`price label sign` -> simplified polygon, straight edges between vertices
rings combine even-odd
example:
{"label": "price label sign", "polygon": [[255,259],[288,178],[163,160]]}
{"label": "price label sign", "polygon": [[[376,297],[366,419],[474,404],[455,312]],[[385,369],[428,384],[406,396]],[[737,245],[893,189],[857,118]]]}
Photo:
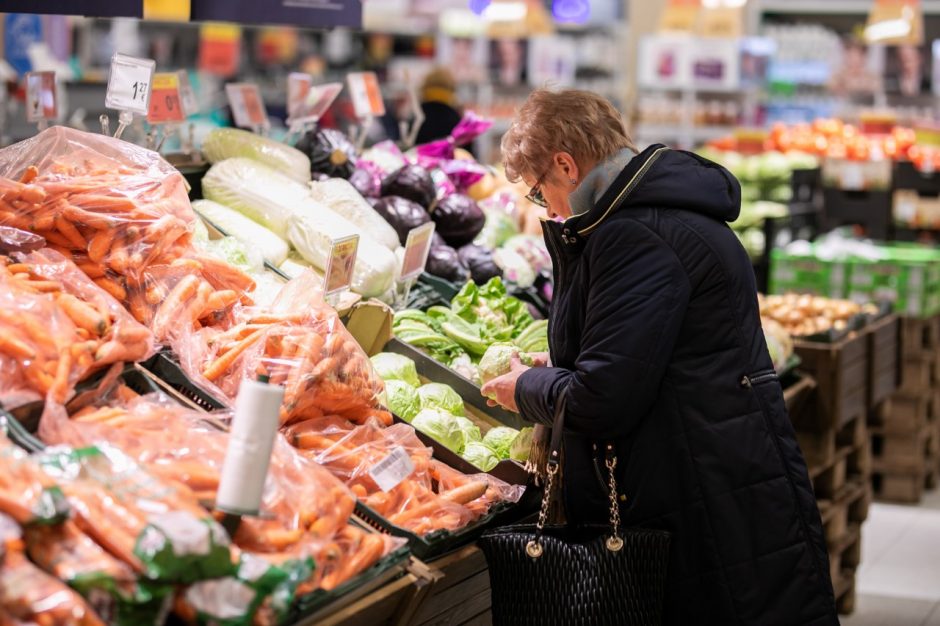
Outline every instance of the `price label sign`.
{"label": "price label sign", "polygon": [[303,124],[314,123],[320,120],[334,102],[343,89],[342,83],[330,83],[324,85],[314,86],[309,89],[305,100],[301,106],[298,119],[294,120],[297,123]]}
{"label": "price label sign", "polygon": [[226,91],[236,126],[253,129],[266,128],[269,124],[265,106],[257,85],[248,83],[231,83],[226,86]]}
{"label": "price label sign", "polygon": [[351,73],[346,77],[356,117],[361,119],[381,117],[385,115],[385,107],[377,77],[374,72]]}
{"label": "price label sign", "polygon": [[155,67],[155,61],[148,59],[142,59],[116,53],[112,59],[105,103],[106,108],[130,112],[135,114],[148,115],[151,93],[151,85]]}
{"label": "price label sign", "polygon": [[334,240],[333,239],[326,269],[324,290],[327,297],[348,289],[352,282],[359,242],[359,235],[352,235]]}
{"label": "price label sign", "polygon": [[865,189],[865,175],[861,164],[850,162],[846,162],[842,164],[840,175],[840,187],[844,190],[855,191]]}
{"label": "price label sign", "polygon": [[180,100],[183,108],[183,112],[186,117],[199,113],[199,103],[191,83],[188,72],[180,69],[177,73],[179,77],[179,86]]}
{"label": "price label sign", "polygon": [[409,231],[406,242],[404,259],[402,265],[401,280],[405,281],[413,279],[420,275],[425,268],[431,245],[435,228],[435,222],[430,222]]}
{"label": "price label sign", "polygon": [[288,77],[288,98],[287,102],[288,114],[288,120],[291,122],[297,121],[300,116],[301,109],[306,100],[312,85],[312,79],[311,75],[300,72],[292,72]]}
{"label": "price label sign", "polygon": [[152,83],[150,106],[148,114],[148,121],[152,124],[180,123],[185,121],[186,116],[181,103],[179,73],[155,73]]}
{"label": "price label sign", "polygon": [[383,492],[389,492],[414,472],[415,468],[414,463],[407,451],[402,446],[396,446],[385,458],[369,469],[369,474]]}
{"label": "price label sign", "polygon": [[27,121],[32,122],[38,122],[46,120],[54,120],[58,117],[56,94],[55,73],[50,71],[42,72],[27,72],[26,77],[26,103]]}

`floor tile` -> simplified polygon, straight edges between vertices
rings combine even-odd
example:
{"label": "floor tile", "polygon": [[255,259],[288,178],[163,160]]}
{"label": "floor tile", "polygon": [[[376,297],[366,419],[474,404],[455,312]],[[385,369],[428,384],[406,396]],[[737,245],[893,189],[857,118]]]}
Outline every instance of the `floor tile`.
{"label": "floor tile", "polygon": [[867,594],[862,594],[857,597],[855,614],[848,616],[844,616],[840,619],[842,626],[922,626],[936,607],[936,602]]}
{"label": "floor tile", "polygon": [[[940,601],[940,511],[915,509],[900,536],[877,556],[865,554],[863,544],[862,567],[859,571],[858,588],[861,593],[894,596],[936,602]],[[863,537],[867,534],[877,536],[884,531],[885,526],[879,524],[874,517],[862,527]]]}
{"label": "floor tile", "polygon": [[863,552],[862,567],[873,565],[879,561],[904,535],[912,526],[920,510],[916,507],[882,504],[873,504],[870,510],[869,517],[862,527]]}

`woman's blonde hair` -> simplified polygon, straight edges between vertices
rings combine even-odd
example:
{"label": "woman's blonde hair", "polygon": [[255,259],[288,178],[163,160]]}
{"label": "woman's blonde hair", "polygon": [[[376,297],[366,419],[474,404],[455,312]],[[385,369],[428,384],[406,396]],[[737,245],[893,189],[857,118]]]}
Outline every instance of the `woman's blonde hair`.
{"label": "woman's blonde hair", "polygon": [[507,178],[512,182],[518,182],[524,175],[539,176],[550,168],[553,155],[559,152],[567,152],[580,164],[598,163],[625,148],[637,151],[635,144],[627,133],[621,114],[608,100],[592,92],[577,90],[552,91],[547,89],[534,90],[519,110],[510,128],[501,141],[502,158]]}

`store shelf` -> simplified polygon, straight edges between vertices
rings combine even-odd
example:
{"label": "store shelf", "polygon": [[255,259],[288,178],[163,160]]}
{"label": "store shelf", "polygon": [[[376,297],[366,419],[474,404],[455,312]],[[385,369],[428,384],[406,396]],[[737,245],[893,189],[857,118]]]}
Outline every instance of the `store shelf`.
{"label": "store shelf", "polygon": [[[872,5],[872,0],[827,0],[823,3],[816,0],[764,0],[758,4],[760,12],[766,13],[807,14],[866,15],[870,12]],[[922,0],[921,5],[925,14],[940,14],[940,0]]]}
{"label": "store shelf", "polygon": [[716,126],[694,127],[690,132],[679,125],[640,125],[635,133],[637,139],[641,141],[645,139],[656,141],[665,141],[669,139],[690,139],[694,142],[705,142],[725,136],[733,132],[734,127],[728,126]]}

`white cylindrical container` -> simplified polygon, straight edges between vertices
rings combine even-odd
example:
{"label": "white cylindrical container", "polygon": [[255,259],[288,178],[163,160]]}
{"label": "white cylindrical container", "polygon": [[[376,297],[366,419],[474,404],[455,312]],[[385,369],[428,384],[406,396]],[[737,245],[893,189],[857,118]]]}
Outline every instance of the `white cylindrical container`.
{"label": "white cylindrical container", "polygon": [[220,511],[237,515],[256,515],[259,511],[273,447],[279,424],[279,415],[284,393],[283,387],[252,380],[243,380],[236,401],[230,436],[218,490],[216,506]]}

